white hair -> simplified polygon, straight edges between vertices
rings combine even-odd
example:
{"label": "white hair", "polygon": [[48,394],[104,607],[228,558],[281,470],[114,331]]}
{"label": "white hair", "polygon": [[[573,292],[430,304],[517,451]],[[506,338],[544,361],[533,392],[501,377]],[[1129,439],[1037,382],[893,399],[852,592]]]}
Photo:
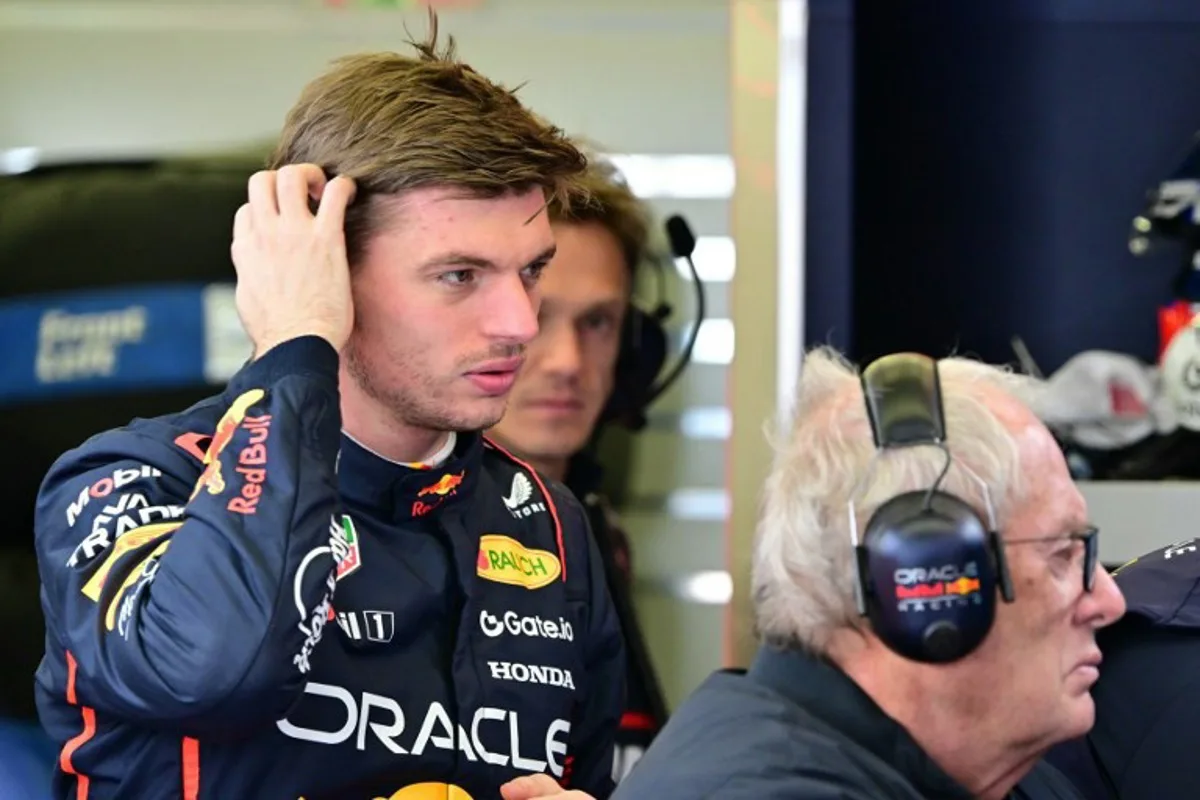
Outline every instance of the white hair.
{"label": "white hair", "polygon": [[[790,427],[774,439],[775,458],[765,486],[752,563],[752,586],[758,634],[768,641],[824,653],[834,631],[862,624],[855,605],[853,556],[847,508],[855,489],[859,489],[855,506],[859,534],[876,507],[902,492],[931,487],[945,465],[945,453],[934,447],[908,447],[879,456],[868,483],[858,485],[876,455],[857,369],[836,351],[822,346],[807,353],[802,367]],[[946,427],[946,443],[955,460],[941,487],[972,504],[982,516],[985,512],[982,490],[970,472],[986,483],[999,526],[1025,491],[1016,434],[996,413],[997,390],[1033,408],[1040,383],[1029,377],[960,356],[938,361]]]}

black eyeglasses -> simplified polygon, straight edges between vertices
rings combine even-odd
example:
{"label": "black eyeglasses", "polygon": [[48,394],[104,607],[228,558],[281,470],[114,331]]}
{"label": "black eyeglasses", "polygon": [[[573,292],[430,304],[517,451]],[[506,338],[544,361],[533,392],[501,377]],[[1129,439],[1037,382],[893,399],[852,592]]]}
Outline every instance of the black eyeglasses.
{"label": "black eyeglasses", "polygon": [[1000,539],[1003,545],[1051,542],[1068,540],[1081,541],[1084,547],[1083,572],[1083,587],[1086,592],[1093,592],[1098,564],[1098,538],[1099,532],[1097,526],[1089,526],[1081,531],[1054,536],[1018,539]]}

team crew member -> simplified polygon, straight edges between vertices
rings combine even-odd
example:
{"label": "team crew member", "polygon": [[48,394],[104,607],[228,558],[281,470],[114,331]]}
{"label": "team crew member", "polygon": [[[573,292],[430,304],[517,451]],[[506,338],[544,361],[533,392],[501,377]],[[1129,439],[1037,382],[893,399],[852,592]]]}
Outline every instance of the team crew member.
{"label": "team crew member", "polygon": [[[546,206],[575,194],[586,159],[568,140],[437,42],[436,26],[414,57],[380,53],[344,59],[308,86],[289,114],[269,169],[249,179],[249,201],[236,214],[232,247],[239,311],[255,354],[221,394],[182,412],[102,433],[58,459],[36,501],[36,538],[49,636],[35,687],[43,724],[62,745],[54,787],[59,798],[392,798],[396,800],[474,800],[534,797],[570,786],[599,798],[609,795],[625,657],[599,554],[577,500],[477,433],[497,422],[537,325],[538,279],[556,251]],[[532,490],[510,508],[510,487],[524,479]],[[541,775],[545,781],[510,783],[520,775]]]}
{"label": "team crew member", "polygon": [[1161,800],[1196,796],[1195,780],[1187,766],[1197,750],[1196,720],[1200,715],[1200,696],[1195,689],[1200,678],[1200,541],[1187,538],[1137,558],[1115,571],[1115,580],[1126,598],[1128,612],[1118,623],[1104,630],[1098,640],[1105,661],[1092,692],[1096,705],[1096,723],[1088,734],[1053,750],[1047,758],[1072,779],[1086,800]]}
{"label": "team crew member", "polygon": [[[629,541],[614,510],[600,491],[602,472],[589,447],[596,439],[598,427],[644,393],[645,387],[619,385],[618,380],[637,381],[647,371],[635,369],[631,297],[636,273],[650,258],[650,213],[611,165],[593,155],[583,181],[592,202],[566,207],[556,203],[550,208],[557,251],[540,284],[542,302],[538,337],[529,346],[527,360],[515,385],[505,416],[491,433],[543,474],[565,483],[584,504],[605,561],[609,590],[614,599],[626,641],[628,686],[613,775],[619,779],[629,771],[667,720],[666,704],[631,601],[632,557]],[[516,503],[528,485],[515,483],[510,503]]]}

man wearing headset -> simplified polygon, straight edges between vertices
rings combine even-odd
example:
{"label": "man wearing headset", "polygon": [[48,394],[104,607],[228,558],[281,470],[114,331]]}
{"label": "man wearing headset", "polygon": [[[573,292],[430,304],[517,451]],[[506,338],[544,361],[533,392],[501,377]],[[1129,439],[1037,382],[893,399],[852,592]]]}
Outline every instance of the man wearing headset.
{"label": "man wearing headset", "polygon": [[1196,722],[1200,711],[1200,539],[1186,539],[1146,554],[1122,566],[1113,574],[1127,601],[1128,612],[1118,623],[1100,633],[1099,642],[1105,661],[1101,677],[1092,691],[1096,704],[1096,723],[1087,736],[1059,745],[1047,758],[1076,784],[1085,800],[1161,800],[1197,796],[1196,779],[1191,767],[1197,748]]}
{"label": "man wearing headset", "polygon": [[1090,690],[1100,662],[1094,633],[1123,614],[1124,602],[1111,577],[1096,565],[1096,533],[1054,438],[1022,401],[1023,389],[1007,372],[964,359],[932,360],[904,353],[872,364],[862,376],[832,351],[820,348],[806,356],[792,426],[780,441],[765,493],[753,562],[753,594],[761,648],[748,672],[722,671],[713,676],[679,709],[614,797],[806,798],[813,800],[1076,798],[1069,781],[1040,760],[1050,746],[1086,732],[1094,720]]}
{"label": "man wearing headset", "polygon": [[[630,324],[631,298],[636,270],[650,261],[650,213],[610,164],[593,153],[582,181],[592,201],[569,209],[557,204],[550,209],[557,250],[542,278],[538,336],[529,345],[525,362],[502,421],[490,431],[494,437],[552,479],[564,482],[583,503],[605,562],[609,588],[621,621],[626,643],[626,700],[617,742],[614,776],[619,780],[635,764],[667,719],[666,705],[633,608],[631,593],[631,553],[628,539],[606,498],[600,494],[601,469],[590,451],[600,425],[634,406],[647,388],[630,384],[646,373],[636,367],[636,332]],[[527,486],[519,481],[512,486],[508,502],[516,508],[525,502]]]}

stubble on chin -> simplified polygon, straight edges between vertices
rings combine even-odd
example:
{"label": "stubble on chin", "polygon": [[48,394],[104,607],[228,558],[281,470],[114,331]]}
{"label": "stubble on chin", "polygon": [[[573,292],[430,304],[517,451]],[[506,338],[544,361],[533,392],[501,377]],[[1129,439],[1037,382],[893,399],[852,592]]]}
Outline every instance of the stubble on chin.
{"label": "stubble on chin", "polygon": [[[391,415],[400,424],[432,430],[449,431],[464,433],[486,430],[499,422],[507,410],[509,396],[464,401],[456,398],[448,387],[439,388],[431,384],[419,385],[418,370],[397,365],[395,375],[397,386],[389,386],[383,371],[373,368],[352,336],[342,352],[348,375],[362,392]],[[398,384],[406,375],[416,384],[401,388]]]}

